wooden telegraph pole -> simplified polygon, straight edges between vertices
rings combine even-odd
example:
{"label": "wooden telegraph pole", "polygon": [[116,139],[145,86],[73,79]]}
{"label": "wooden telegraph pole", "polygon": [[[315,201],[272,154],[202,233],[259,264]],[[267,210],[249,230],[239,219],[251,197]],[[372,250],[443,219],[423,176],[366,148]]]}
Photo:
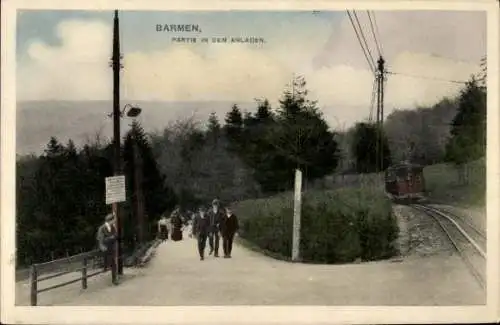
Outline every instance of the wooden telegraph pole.
{"label": "wooden telegraph pole", "polygon": [[377,166],[377,171],[382,171],[384,168],[384,158],[383,135],[384,111],[384,96],[385,66],[385,61],[381,55],[376,63],[378,63],[377,70],[377,113],[376,124],[378,136],[376,148]]}
{"label": "wooden telegraph pole", "polygon": [[[119,33],[119,25],[118,10],[114,10],[114,17],[113,42],[112,64],[113,74],[113,131],[114,153],[114,175],[117,176],[122,175],[121,160],[120,129],[120,121],[121,117],[120,106],[120,79],[121,59]],[[122,224],[120,206],[117,202],[112,205],[116,220],[118,241],[118,246],[116,250],[117,254],[117,269],[119,275],[123,275],[123,260],[122,255],[123,255]]]}

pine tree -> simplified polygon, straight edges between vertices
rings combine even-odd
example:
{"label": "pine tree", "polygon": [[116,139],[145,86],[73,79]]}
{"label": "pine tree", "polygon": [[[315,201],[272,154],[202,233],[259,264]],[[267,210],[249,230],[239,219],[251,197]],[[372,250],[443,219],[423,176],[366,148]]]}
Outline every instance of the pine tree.
{"label": "pine tree", "polygon": [[335,134],[331,132],[321,113],[317,107],[317,103],[308,99],[307,94],[306,83],[303,77],[298,77],[293,80],[291,88],[284,91],[274,122],[267,129],[267,140],[270,147],[267,155],[276,155],[268,159],[274,163],[275,170],[276,184],[281,183],[288,187],[293,185],[293,171],[297,168],[305,172],[305,179],[310,180],[322,177],[335,170],[338,162],[338,146],[335,139]]}
{"label": "pine tree", "polygon": [[264,122],[265,121],[271,120],[273,118],[272,109],[268,100],[269,99],[264,99],[263,101],[259,101],[257,112],[255,117],[260,121]]}
{"label": "pine tree", "polygon": [[209,117],[208,119],[208,123],[207,138],[213,145],[216,145],[221,135],[221,126],[217,116],[215,112],[212,112]]}
{"label": "pine tree", "polygon": [[[142,200],[144,208],[144,223],[146,239],[151,237],[152,233],[147,231],[150,227],[150,223],[153,222],[166,210],[173,207],[176,203],[176,198],[172,190],[167,186],[165,177],[160,171],[149,140],[141,125],[138,122],[134,121],[130,130],[125,137],[124,144],[125,175],[126,177],[128,197],[128,203],[132,205],[128,207],[128,225],[125,227],[127,239],[131,245],[137,228],[137,212],[135,208],[138,200]],[[142,190],[142,195],[137,197],[139,186]],[[139,174],[139,184],[135,183]]]}
{"label": "pine tree", "polygon": [[64,149],[63,145],[60,144],[56,137],[51,137],[44,152],[46,157],[57,157],[63,154]]}
{"label": "pine tree", "polygon": [[232,109],[226,115],[224,129],[224,133],[230,144],[230,148],[234,151],[238,151],[241,149],[242,141],[243,123],[243,119],[242,114],[238,106],[236,104],[232,106]]}

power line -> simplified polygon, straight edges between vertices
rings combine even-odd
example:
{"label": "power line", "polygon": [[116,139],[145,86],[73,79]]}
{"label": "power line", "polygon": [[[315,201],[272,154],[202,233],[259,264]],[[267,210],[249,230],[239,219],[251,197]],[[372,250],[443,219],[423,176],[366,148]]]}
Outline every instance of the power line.
{"label": "power line", "polygon": [[354,30],[364,55],[368,63],[373,74],[375,74],[375,69],[367,54],[362,42],[355,25],[350,13],[349,10],[346,10],[352,26]]}
{"label": "power line", "polygon": [[[370,29],[372,33],[374,39],[378,52],[379,56],[382,56],[381,46],[376,35],[378,34],[378,30],[376,34],[375,31],[375,30],[370,12],[371,11],[367,10],[367,14],[370,22]],[[375,20],[375,16],[374,18],[373,16],[373,20]],[[372,15],[374,16],[374,14]]]}
{"label": "power line", "polygon": [[[373,11],[371,15],[373,18],[373,22],[375,27],[376,35],[378,35],[378,39],[380,39],[380,34],[377,22],[376,17],[374,12]],[[379,43],[380,45],[380,54],[381,52],[383,56],[383,48],[381,43]]]}
{"label": "power line", "polygon": [[461,84],[467,84],[467,81],[461,81],[445,79],[439,78],[422,76],[414,75],[403,73],[394,72],[390,71],[386,71],[387,74],[399,75],[414,78],[423,79],[439,81],[452,83]]}
{"label": "power line", "polygon": [[364,35],[363,29],[359,21],[357,14],[355,10],[353,10],[353,13],[356,21],[359,28],[359,30],[366,48],[367,50],[372,63],[375,67],[375,60],[374,60],[367,42],[366,39]]}

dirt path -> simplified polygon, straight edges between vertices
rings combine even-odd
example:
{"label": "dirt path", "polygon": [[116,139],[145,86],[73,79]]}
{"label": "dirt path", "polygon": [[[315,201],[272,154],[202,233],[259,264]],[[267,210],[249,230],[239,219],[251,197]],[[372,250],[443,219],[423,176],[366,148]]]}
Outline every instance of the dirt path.
{"label": "dirt path", "polygon": [[485,304],[485,294],[474,281],[459,258],[453,254],[443,252],[425,257],[409,256],[398,262],[390,261],[345,265],[315,265],[293,264],[272,259],[246,249],[239,245],[234,246],[233,259],[227,259],[210,257],[201,262],[197,256],[195,239],[186,239],[175,243],[170,241],[159,246],[156,256],[148,267],[143,269],[126,269],[127,274],[135,278],[125,281],[118,287],[106,286],[93,292],[84,292],[69,300],[63,305],[259,305],[461,305]]}

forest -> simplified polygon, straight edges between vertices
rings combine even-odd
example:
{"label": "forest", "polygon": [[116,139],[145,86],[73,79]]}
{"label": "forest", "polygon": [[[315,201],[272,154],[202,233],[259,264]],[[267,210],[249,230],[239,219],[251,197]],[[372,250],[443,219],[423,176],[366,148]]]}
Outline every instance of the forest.
{"label": "forest", "polygon": [[[221,118],[212,113],[207,121],[199,121],[191,118],[170,122],[163,131],[149,134],[135,121],[122,142],[123,169],[127,182],[127,202],[122,205],[124,228],[123,240],[127,251],[132,251],[137,244],[137,213],[138,187],[142,189],[147,225],[146,240],[155,236],[155,222],[163,214],[169,214],[177,204],[183,209],[192,209],[201,204],[208,204],[215,196],[227,203],[269,196],[292,189],[294,169],[302,169],[306,184],[333,174],[350,173],[370,173],[375,171],[374,142],[378,135],[384,136],[385,167],[395,161],[408,160],[426,165],[447,162],[458,166],[484,156],[486,147],[486,88],[483,81],[472,77],[455,98],[444,98],[433,106],[397,110],[387,117],[382,130],[369,121],[361,121],[346,131],[332,129],[326,122],[316,101],[309,99],[306,82],[303,77],[298,77],[281,94],[279,105],[271,107],[268,99],[256,100],[254,111],[243,111],[236,105],[229,107],[226,115]],[[54,137],[49,139],[44,153],[39,156],[32,155],[19,158],[16,163],[17,222],[16,227],[17,258],[18,267],[95,249],[95,231],[111,208],[105,204],[105,177],[113,175],[112,144],[97,137],[79,149],[71,141],[63,144]]]}

